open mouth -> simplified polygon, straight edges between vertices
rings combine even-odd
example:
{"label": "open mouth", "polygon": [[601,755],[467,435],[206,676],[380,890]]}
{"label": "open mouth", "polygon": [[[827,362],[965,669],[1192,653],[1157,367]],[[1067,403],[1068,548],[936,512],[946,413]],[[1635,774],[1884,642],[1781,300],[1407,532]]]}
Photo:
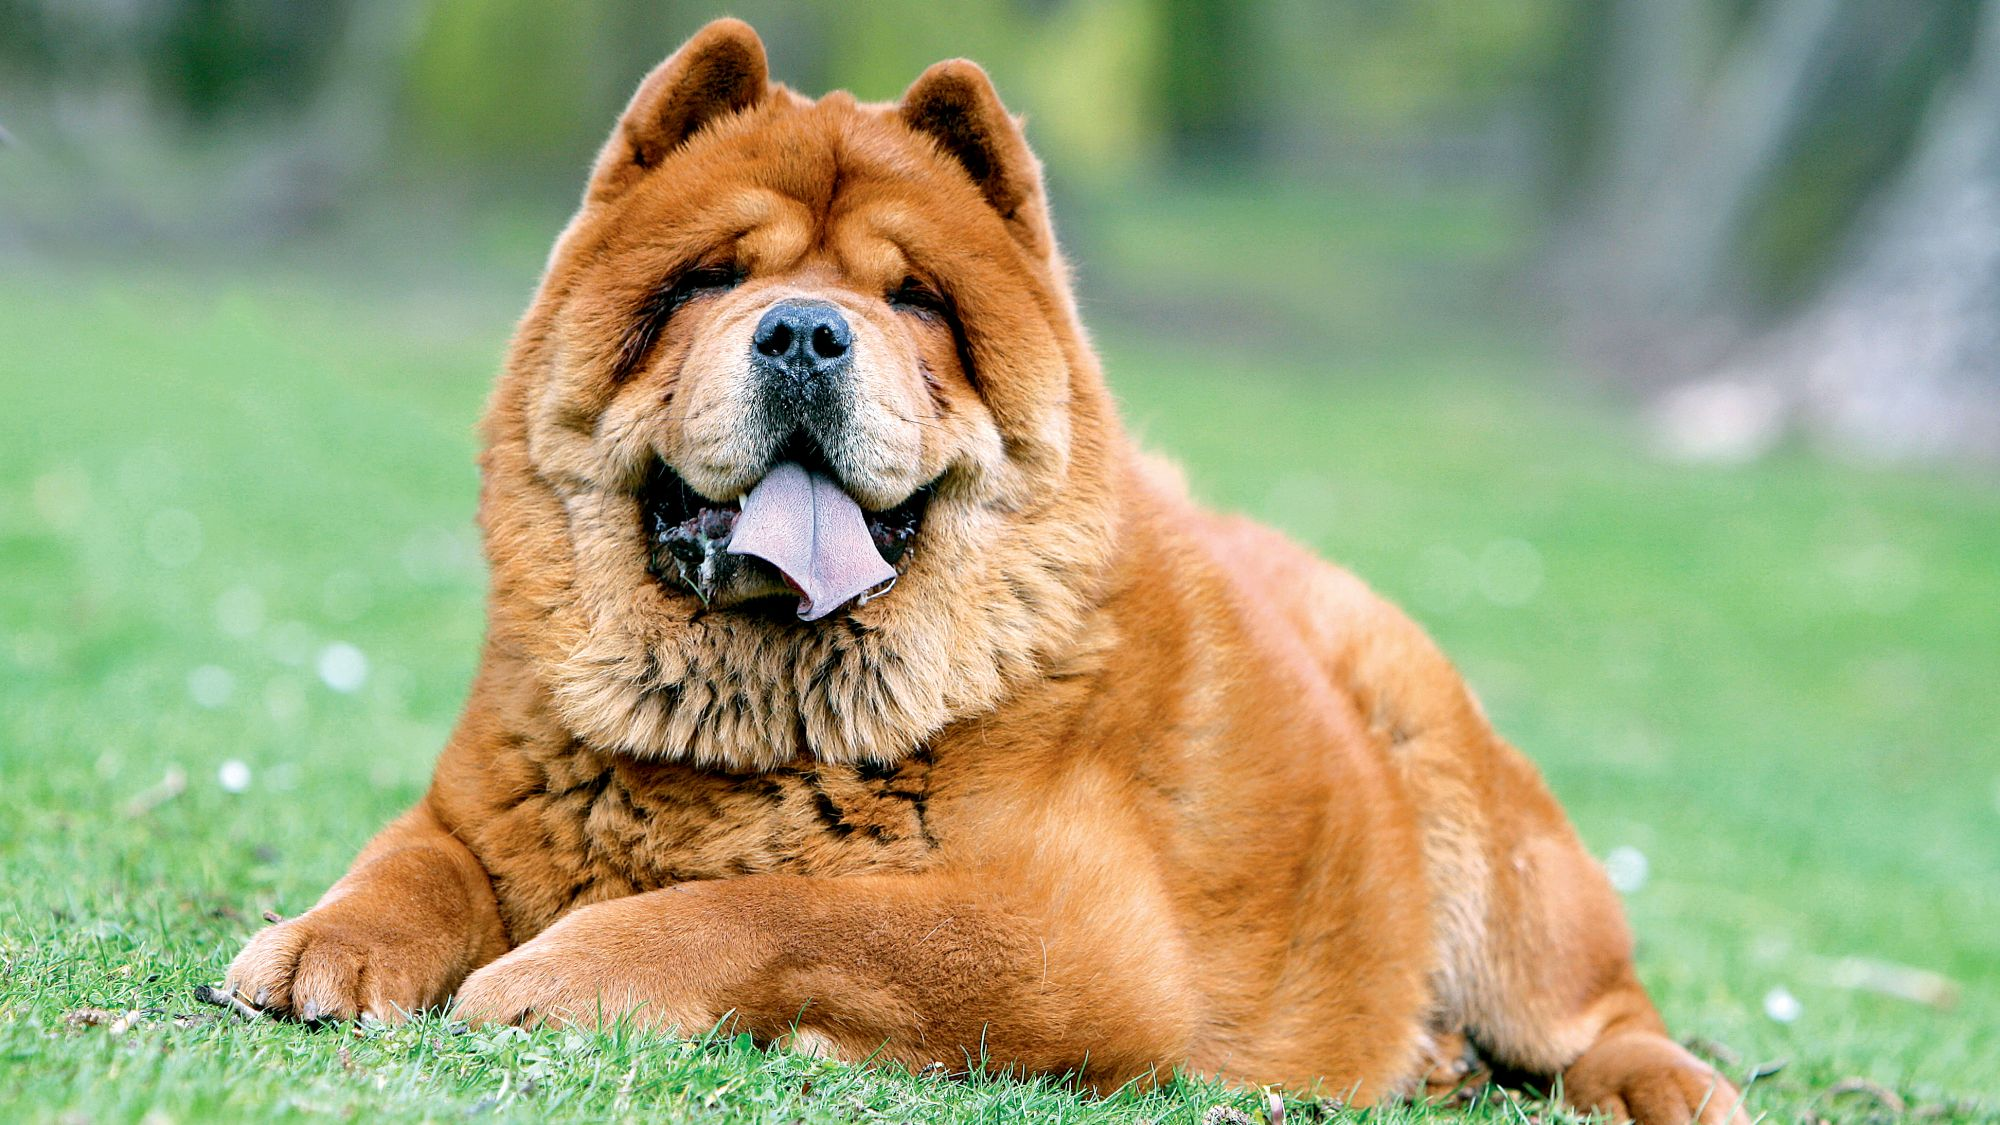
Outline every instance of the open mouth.
{"label": "open mouth", "polygon": [[893,508],[876,512],[861,508],[830,475],[808,460],[781,460],[739,501],[713,502],[692,489],[666,463],[657,461],[640,493],[642,527],[648,547],[649,570],[663,585],[695,594],[707,607],[725,608],[763,598],[790,596],[798,599],[798,617],[810,621],[887,592],[912,546],[933,490],[927,485]]}

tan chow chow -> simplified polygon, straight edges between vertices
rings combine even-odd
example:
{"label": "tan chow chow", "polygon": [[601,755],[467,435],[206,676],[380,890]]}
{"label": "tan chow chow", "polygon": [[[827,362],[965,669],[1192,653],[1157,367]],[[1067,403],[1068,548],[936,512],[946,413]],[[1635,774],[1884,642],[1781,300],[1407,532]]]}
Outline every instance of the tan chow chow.
{"label": "tan chow chow", "polygon": [[828,1056],[1073,1073],[1100,1091],[1179,1068],[1369,1102],[1416,1093],[1474,1049],[1493,1065],[1560,1082],[1568,1100],[1648,1123],[1741,1121],[1734,1089],[1671,1040],[1635,976],[1619,901],[1529,763],[1492,732],[1454,670],[1412,623],[1349,576],[1262,527],[1205,513],[1124,433],[1077,315],[1034,156],[980,68],[961,60],[934,65],[894,105],[805,98],[770,81],[760,40],[741,22],[712,23],[645,80],[606,145],[513,345],[484,423],[482,520],[491,568],[490,629],[468,704],[422,801],[377,836],[313,909],[258,933],[228,969],[241,1001],[306,1020],[399,1015],[452,1002],[470,1020],[541,1023],[622,1018],[695,1032],[721,1022]]}

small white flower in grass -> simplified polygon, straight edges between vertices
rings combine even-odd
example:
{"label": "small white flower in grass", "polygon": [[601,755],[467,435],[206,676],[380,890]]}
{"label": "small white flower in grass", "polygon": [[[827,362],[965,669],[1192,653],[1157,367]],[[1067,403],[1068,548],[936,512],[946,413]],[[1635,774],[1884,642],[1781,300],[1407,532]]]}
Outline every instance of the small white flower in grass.
{"label": "small white flower in grass", "polygon": [[218,770],[218,782],[222,789],[230,793],[242,793],[250,787],[252,777],[250,767],[241,760],[231,759],[222,763]]}
{"label": "small white flower in grass", "polygon": [[1649,878],[1650,866],[1647,856],[1637,848],[1629,846],[1620,846],[1613,849],[1604,859],[1604,868],[1611,883],[1622,894],[1630,895],[1642,890]]}
{"label": "small white flower in grass", "polygon": [[215,665],[205,665],[196,668],[189,675],[187,683],[190,696],[196,704],[206,709],[216,709],[227,703],[234,694],[235,684],[234,676],[226,669]]}
{"label": "small white flower in grass", "polygon": [[350,694],[358,690],[366,683],[368,676],[368,663],[365,655],[356,647],[343,641],[328,645],[320,651],[317,666],[319,674],[328,687],[344,694]]}
{"label": "small white flower in grass", "polygon": [[1782,985],[1768,990],[1763,999],[1763,1008],[1766,1015],[1774,1021],[1787,1024],[1795,1022],[1802,1014],[1802,1003]]}

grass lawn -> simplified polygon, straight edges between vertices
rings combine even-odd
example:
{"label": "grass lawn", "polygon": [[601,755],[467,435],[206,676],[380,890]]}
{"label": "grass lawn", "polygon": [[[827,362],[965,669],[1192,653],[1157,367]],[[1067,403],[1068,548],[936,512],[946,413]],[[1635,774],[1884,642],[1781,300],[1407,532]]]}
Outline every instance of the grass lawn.
{"label": "grass lawn", "polygon": [[[894,1076],[713,1042],[562,1032],[466,1034],[433,1019],[388,1032],[226,1022],[193,1001],[268,910],[302,911],[374,829],[417,796],[467,682],[482,626],[472,425],[509,325],[507,300],[452,307],[358,299],[308,280],[233,281],[81,270],[0,276],[0,1082],[0,1118],[111,1121],[336,1117],[558,1119],[1199,1121],[1217,1103],[1257,1113],[1255,1098],[1191,1081],[1098,1101],[1047,1084]],[[1182,458],[1205,497],[1279,522],[1409,605],[1459,659],[1503,731],[1541,761],[1595,852],[1614,856],[1640,936],[1640,968],[1676,1030],[1742,1072],[1782,1061],[1749,1098],[1772,1121],[1894,1119],[1896,1101],[1937,1121],[1994,1121],[2000,1109],[2000,518],[1995,481],[1842,467],[1793,450],[1746,468],[1690,468],[1656,462],[1624,415],[1542,375],[1538,353],[1434,339],[1322,374],[1294,365],[1162,349],[1104,330],[1108,363],[1136,430]],[[1478,1121],[1561,1120],[1544,1106],[1495,1099],[1461,1112]],[[1941,976],[1956,995],[1907,1000],[1879,990],[1937,985],[1898,966]],[[128,1027],[77,1025],[84,1008],[142,1012]],[[1395,1107],[1363,1119],[1428,1122],[1451,1114]],[[1340,1116],[1330,1107],[1293,1103],[1292,1121]]]}

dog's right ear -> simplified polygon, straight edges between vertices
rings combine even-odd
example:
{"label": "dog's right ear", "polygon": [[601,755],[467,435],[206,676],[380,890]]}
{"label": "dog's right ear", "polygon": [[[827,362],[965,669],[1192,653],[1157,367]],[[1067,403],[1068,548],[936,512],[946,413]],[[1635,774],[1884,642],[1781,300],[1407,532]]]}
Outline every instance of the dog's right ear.
{"label": "dog's right ear", "polygon": [[729,17],[709,22],[643,80],[596,161],[587,196],[593,202],[609,200],[621,194],[712,119],[757,105],[769,92],[766,55],[760,39],[748,24]]}

